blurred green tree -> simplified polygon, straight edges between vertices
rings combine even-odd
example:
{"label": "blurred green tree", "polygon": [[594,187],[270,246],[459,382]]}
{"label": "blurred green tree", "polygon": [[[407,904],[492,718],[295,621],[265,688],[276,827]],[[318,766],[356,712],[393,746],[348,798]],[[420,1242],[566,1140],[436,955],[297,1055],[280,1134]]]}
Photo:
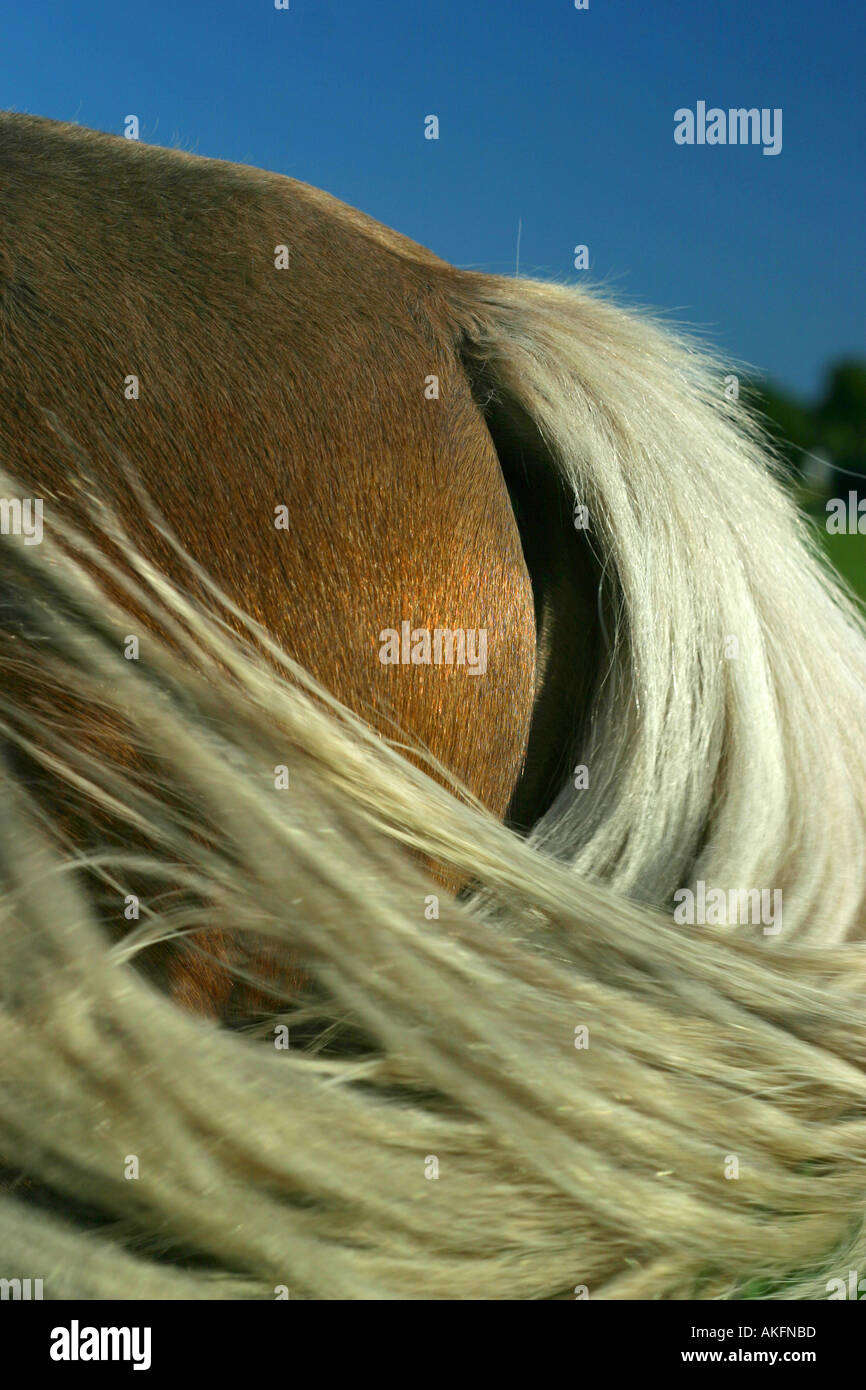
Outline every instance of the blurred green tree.
{"label": "blurred green tree", "polygon": [[809,457],[827,460],[834,468],[866,475],[866,363],[855,360],[841,360],[828,367],[821,397],[816,404],[808,404],[792,396],[770,382],[753,379],[745,384],[744,391],[753,406],[758,410],[779,453],[796,478],[808,472]]}
{"label": "blurred green tree", "polygon": [[847,500],[851,492],[866,497],[866,363],[848,358],[832,363],[827,370],[820,399],[814,404],[804,403],[768,381],[753,380],[742,385],[743,394],[760,414],[780,458],[788,467],[793,494],[803,511],[812,519],[819,541],[834,568],[860,598],[866,612],[866,537],[857,529],[840,534],[828,530],[828,504],[831,498]]}

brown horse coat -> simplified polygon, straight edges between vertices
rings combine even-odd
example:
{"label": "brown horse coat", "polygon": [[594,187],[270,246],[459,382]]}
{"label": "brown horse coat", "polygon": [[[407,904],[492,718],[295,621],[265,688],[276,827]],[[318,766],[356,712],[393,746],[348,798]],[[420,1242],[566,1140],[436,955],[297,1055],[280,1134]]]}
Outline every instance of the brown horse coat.
{"label": "brown horse coat", "polygon": [[[129,459],[171,530],[226,594],[329,690],[381,730],[440,763],[500,818],[505,814],[524,762],[535,686],[534,600],[510,499],[490,435],[472,395],[446,293],[458,273],[423,249],[312,188],[282,177],[26,117],[0,116],[0,371],[4,400],[0,439],[7,467],[52,509],[87,525],[76,477],[84,459],[89,491],[118,509],[148,554],[173,574],[178,561],[140,512],[122,468]],[[475,674],[459,664],[382,664],[380,632],[423,629],[486,635],[486,670]],[[227,977],[211,971],[204,990],[226,1002]],[[88,740],[106,741],[85,710],[77,713]],[[207,1005],[184,976],[189,1002]]]}

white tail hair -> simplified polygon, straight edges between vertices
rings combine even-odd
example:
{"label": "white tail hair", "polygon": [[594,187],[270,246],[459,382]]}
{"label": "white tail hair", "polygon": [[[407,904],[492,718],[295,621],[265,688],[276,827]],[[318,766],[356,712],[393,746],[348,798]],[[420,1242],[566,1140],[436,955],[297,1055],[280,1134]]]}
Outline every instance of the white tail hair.
{"label": "white tail hair", "polygon": [[547,284],[473,277],[474,298],[462,310],[474,347],[501,391],[537,422],[551,457],[579,504],[585,505],[612,597],[615,628],[588,756],[592,796],[564,792],[536,833],[579,872],[660,904],[694,878],[724,886],[773,885],[785,893],[784,936],[827,943],[857,934],[862,924],[866,874],[866,757],[861,734],[866,724],[866,649],[862,619],[833,582],[791,500],[772,474],[765,444],[747,411],[725,393],[723,366],[644,316],[630,315],[596,297]]}
{"label": "white tail hair", "polygon": [[[163,575],[121,538],[135,585],[79,535],[47,525],[43,546],[0,546],[0,580],[11,624],[0,642],[3,667],[25,662],[123,726],[162,778],[136,778],[73,748],[51,751],[51,730],[0,686],[2,733],[147,842],[147,851],[70,855],[10,762],[0,805],[0,1159],[9,1177],[0,1200],[0,1244],[6,1264],[44,1278],[46,1297],[258,1297],[467,1298],[608,1297],[823,1297],[828,1278],[866,1261],[863,950],[866,646],[861,618],[819,561],[744,409],[724,397],[721,370],[702,352],[651,322],[569,289],[470,275],[453,280],[454,319],[495,392],[534,420],[549,461],[588,511],[608,640],[583,756],[590,787],[567,786],[527,840],[426,776],[331,699],[248,623],[249,640]],[[271,936],[306,965],[318,997],[264,1021],[258,1037],[231,1033],[185,1015],[138,975],[132,961],[152,940],[203,929]],[[772,938],[753,926],[676,925],[672,895],[696,883],[783,891],[784,928]],[[131,871],[153,884],[138,931],[112,947],[90,886],[97,881],[120,902]],[[108,586],[158,616],[174,646],[149,641],[146,660],[125,663],[117,654],[130,620]],[[451,901],[405,854],[406,846],[451,867],[474,891]],[[353,1037],[348,1048],[292,1046],[312,1010]],[[290,768],[289,792],[274,791],[273,766]],[[117,521],[101,515],[107,538],[118,541]]]}

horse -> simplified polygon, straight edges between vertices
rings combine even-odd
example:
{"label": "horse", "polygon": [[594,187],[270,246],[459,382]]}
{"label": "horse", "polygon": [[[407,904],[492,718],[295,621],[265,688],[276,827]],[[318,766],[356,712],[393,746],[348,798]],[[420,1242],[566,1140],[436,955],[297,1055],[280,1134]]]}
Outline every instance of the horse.
{"label": "horse", "polygon": [[727,368],[702,343],[596,291],[464,271],[324,193],[285,177],[23,115],[0,115],[0,645],[3,811],[0,821],[0,1248],[55,1298],[563,1298],[819,1297],[836,1266],[865,1256],[863,1136],[866,632],[861,612],[828,569],[790,496],[758,418],[723,387]]}

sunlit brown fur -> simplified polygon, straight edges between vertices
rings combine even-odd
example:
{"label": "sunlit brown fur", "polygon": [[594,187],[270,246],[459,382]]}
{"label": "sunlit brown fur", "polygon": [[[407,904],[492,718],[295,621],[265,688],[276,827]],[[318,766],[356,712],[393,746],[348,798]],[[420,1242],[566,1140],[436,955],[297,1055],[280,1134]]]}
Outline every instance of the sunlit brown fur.
{"label": "sunlit brown fur", "polygon": [[[6,466],[49,507],[87,526],[80,486],[117,508],[147,552],[172,575],[178,561],[136,504],[122,466],[129,459],[171,530],[228,595],[334,694],[387,734],[439,760],[500,818],[508,807],[525,755],[534,687],[535,636],[532,594],[509,497],[490,435],[470,391],[446,297],[451,268],[406,240],[305,185],[266,173],[16,115],[0,118],[0,374],[4,403],[0,432]],[[379,661],[379,632],[408,618],[414,628],[488,629],[488,673],[476,677],[460,666],[385,666]],[[233,1000],[230,976],[215,964],[187,956],[171,964],[171,988],[192,1008],[225,1013]],[[68,705],[56,709],[58,738],[93,742],[123,762],[123,736]],[[124,382],[133,374],[140,382],[140,399],[125,399]],[[52,702],[52,691],[21,691],[22,701]],[[275,508],[288,507],[289,530],[275,528]],[[208,952],[228,958],[228,943],[211,938]],[[289,269],[274,268],[279,245],[288,247]],[[427,399],[425,383],[438,377],[438,399]]]}

